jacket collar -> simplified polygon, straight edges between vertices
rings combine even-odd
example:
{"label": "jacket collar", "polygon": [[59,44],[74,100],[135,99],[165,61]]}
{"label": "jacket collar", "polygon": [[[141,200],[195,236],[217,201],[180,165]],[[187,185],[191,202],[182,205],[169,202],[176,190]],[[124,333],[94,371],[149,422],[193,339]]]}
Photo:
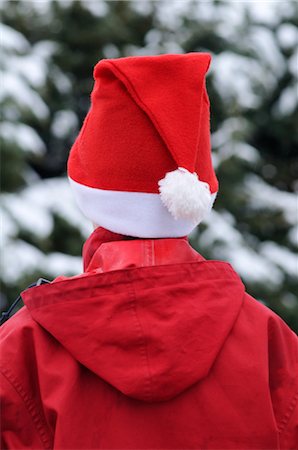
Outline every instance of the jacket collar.
{"label": "jacket collar", "polygon": [[186,236],[179,238],[155,239],[143,239],[135,238],[114,233],[101,227],[97,227],[86,241],[83,248],[83,254],[84,272],[93,272],[91,271],[104,272],[127,268],[171,264],[183,262],[200,261],[205,259],[191,247]]}

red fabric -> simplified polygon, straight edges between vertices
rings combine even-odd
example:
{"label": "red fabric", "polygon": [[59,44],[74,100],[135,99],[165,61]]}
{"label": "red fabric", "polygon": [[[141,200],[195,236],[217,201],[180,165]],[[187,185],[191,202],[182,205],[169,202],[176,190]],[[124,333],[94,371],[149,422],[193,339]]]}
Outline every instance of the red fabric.
{"label": "red fabric", "polygon": [[179,166],[198,173],[200,180],[209,183],[212,194],[218,191],[218,184],[211,161],[209,100],[205,85],[205,76],[212,57],[206,53],[190,53],[182,55],[139,56],[100,61],[94,69],[95,85],[91,96],[92,104],[81,131],[71,150],[68,166],[68,174],[75,182],[95,188],[122,191],[158,193],[158,181],[163,178],[167,172],[174,170]]}
{"label": "red fabric", "polygon": [[297,337],[277,315],[245,293],[243,284],[229,264],[217,261],[206,261],[189,246],[187,239],[124,240],[98,228],[84,246],[86,273],[72,278],[60,278],[51,284],[29,289],[22,294],[25,306],[0,328],[1,354],[2,447],[12,449],[269,449],[297,449],[298,435],[298,372]]}

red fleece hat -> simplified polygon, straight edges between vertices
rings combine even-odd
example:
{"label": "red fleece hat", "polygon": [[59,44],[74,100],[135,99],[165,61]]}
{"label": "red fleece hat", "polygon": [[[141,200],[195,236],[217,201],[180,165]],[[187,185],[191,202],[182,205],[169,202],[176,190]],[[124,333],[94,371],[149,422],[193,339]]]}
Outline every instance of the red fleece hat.
{"label": "red fleece hat", "polygon": [[[68,174],[79,203],[85,215],[98,224],[115,232],[143,237],[157,237],[183,235],[191,231],[211,207],[218,185],[211,160],[209,102],[205,84],[205,76],[211,61],[210,55],[206,53],[189,53],[182,55],[139,56],[100,61],[96,66],[94,72],[95,85],[91,97],[91,106],[80,133],[71,150],[68,165]],[[161,236],[158,230],[160,226],[170,229],[161,231]],[[145,204],[152,210],[144,213]],[[117,210],[117,203],[121,202],[121,208]],[[148,223],[157,220],[158,225]],[[130,214],[132,226],[128,224]],[[161,210],[163,217],[159,217]]]}

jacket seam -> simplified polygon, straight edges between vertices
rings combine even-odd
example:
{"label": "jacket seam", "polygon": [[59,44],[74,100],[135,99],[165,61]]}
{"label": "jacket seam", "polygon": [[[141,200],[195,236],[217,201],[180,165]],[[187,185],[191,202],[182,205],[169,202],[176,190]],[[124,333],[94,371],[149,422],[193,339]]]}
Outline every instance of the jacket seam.
{"label": "jacket seam", "polygon": [[139,337],[139,342],[140,346],[141,354],[147,374],[145,387],[146,395],[151,402],[152,396],[152,389],[151,374],[149,365],[148,352],[147,348],[146,339],[142,325],[137,312],[136,297],[134,286],[133,281],[128,285],[131,295],[131,299],[130,308],[132,313],[135,318],[136,327]]}
{"label": "jacket seam", "polygon": [[7,369],[0,369],[0,372],[3,376],[13,388],[23,402],[26,410],[31,418],[36,430],[40,440],[42,444],[46,450],[51,449],[50,440],[48,436],[48,433],[45,428],[41,414],[37,410],[35,405],[32,399],[28,395],[20,383],[11,375]]}
{"label": "jacket seam", "polygon": [[[68,283],[71,281],[84,280],[88,278],[88,280],[101,276],[109,278],[114,276],[120,272],[124,273],[125,272],[127,273],[129,278],[133,278],[135,271],[145,271],[153,267],[158,268],[166,268],[177,266],[181,267],[182,266],[196,266],[199,264],[203,263],[212,267],[208,267],[209,272],[207,280],[213,280],[214,278],[209,275],[214,275],[214,271],[216,276],[229,273],[232,279],[236,279],[241,281],[240,277],[235,273],[232,267],[229,263],[218,261],[224,265],[220,268],[220,271],[218,267],[215,268],[211,266],[217,261],[209,261],[205,260],[203,261],[199,261],[180,263],[163,264],[162,266],[150,266],[142,267],[121,269],[109,272],[90,274],[84,276],[80,276],[72,279],[71,277],[66,280],[62,280],[57,282],[52,282],[48,285],[43,285],[35,287],[30,289],[31,292],[35,291],[35,295],[38,292],[43,293],[44,287],[49,288],[49,286],[55,287],[59,284],[60,285],[63,283]],[[74,286],[66,292],[68,293],[77,292],[83,291],[89,288],[89,286],[78,287]],[[163,277],[163,273],[156,273],[153,278],[159,278]],[[47,299],[54,294],[50,292],[42,296]],[[27,289],[21,292],[21,296],[30,290]],[[30,308],[30,310],[38,308],[36,306]],[[113,285],[116,283],[112,283]]]}
{"label": "jacket seam", "polygon": [[291,418],[292,414],[293,413],[298,400],[298,390],[294,395],[292,399],[288,408],[288,410],[280,424],[278,428],[279,433],[281,434],[285,431],[288,424]]}

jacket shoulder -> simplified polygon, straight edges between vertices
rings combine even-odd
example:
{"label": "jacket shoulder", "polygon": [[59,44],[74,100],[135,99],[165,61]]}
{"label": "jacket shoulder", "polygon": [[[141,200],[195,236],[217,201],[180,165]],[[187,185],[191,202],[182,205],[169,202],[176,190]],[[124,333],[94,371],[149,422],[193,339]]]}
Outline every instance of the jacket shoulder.
{"label": "jacket shoulder", "polygon": [[244,301],[241,321],[251,323],[251,332],[256,334],[259,338],[258,342],[263,344],[260,347],[260,352],[265,349],[268,368],[268,379],[273,411],[280,437],[280,441],[281,449],[295,449],[298,441],[298,337],[278,315],[263,304],[246,293]]}
{"label": "jacket shoulder", "polygon": [[26,306],[23,306],[12,316],[4,323],[0,326],[0,342],[1,344],[11,337],[13,335],[19,335],[25,329],[31,328],[35,328],[38,326],[31,316]]}
{"label": "jacket shoulder", "polygon": [[26,373],[22,368],[31,366],[31,371],[41,358],[43,360],[51,354],[54,355],[61,352],[61,344],[45,329],[33,319],[27,307],[25,305],[19,310],[0,327],[0,342],[1,354],[0,367],[9,367],[22,373],[22,379],[26,378]]}
{"label": "jacket shoulder", "polygon": [[38,361],[38,356],[41,346],[44,350],[47,345],[46,331],[41,328],[39,324],[34,321],[25,305],[0,327],[0,347],[1,351],[0,368],[0,372],[4,374],[11,374],[10,378],[18,380],[26,389],[30,384],[30,379],[37,369]]}
{"label": "jacket shoulder", "polygon": [[1,423],[1,444],[3,449],[13,448],[18,449],[46,449],[51,448],[51,434],[44,417],[42,405],[39,396],[39,388],[35,375],[37,371],[36,344],[39,340],[38,336],[43,332],[40,327],[32,318],[25,306],[1,326],[0,333],[1,356],[0,367],[0,375]]}
{"label": "jacket shoulder", "polygon": [[30,356],[33,355],[37,342],[47,339],[48,334],[32,317],[26,306],[24,306],[19,310],[0,327],[0,338],[1,358],[0,367],[5,364],[12,365],[19,360],[23,360],[23,355],[25,352],[27,356],[27,360],[30,360]]}
{"label": "jacket shoulder", "polygon": [[240,324],[250,324],[247,327],[254,336],[259,337],[259,341],[265,340],[268,351],[268,362],[269,368],[275,370],[279,367],[284,371],[292,374],[296,383],[298,383],[298,371],[292,370],[298,366],[298,337],[290,327],[286,324],[282,318],[269,308],[248,294],[245,294],[242,311],[239,316],[239,320]]}

